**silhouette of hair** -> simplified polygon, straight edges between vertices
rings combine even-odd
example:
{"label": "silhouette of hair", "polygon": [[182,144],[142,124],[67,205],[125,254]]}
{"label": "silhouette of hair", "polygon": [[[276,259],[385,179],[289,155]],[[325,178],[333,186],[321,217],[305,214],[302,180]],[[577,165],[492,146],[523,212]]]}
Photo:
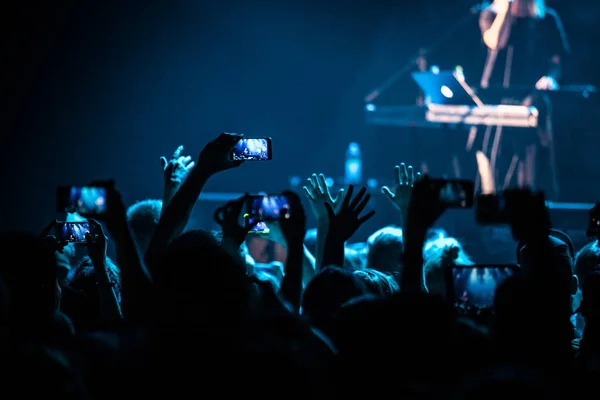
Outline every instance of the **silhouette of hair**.
{"label": "silhouette of hair", "polygon": [[127,211],[127,220],[131,230],[134,239],[139,247],[142,254],[144,254],[150,241],[161,216],[162,206],[162,201],[157,199],[148,199],[138,202],[129,207]]}
{"label": "silhouette of hair", "polygon": [[8,297],[8,310],[9,318],[21,320],[26,319],[28,323],[40,319],[48,322],[53,316],[58,303],[56,288],[56,280],[57,266],[53,250],[46,247],[40,238],[29,234],[18,232],[0,233],[0,252],[6,261],[0,265],[0,276],[4,282]]}
{"label": "silhouette of hair", "polygon": [[361,252],[351,248],[346,247],[344,250],[344,269],[353,270],[360,270],[365,268],[366,262],[366,252]]}
{"label": "silhouette of hair", "polygon": [[585,278],[596,266],[600,265],[600,246],[597,240],[586,245],[576,253],[575,258],[575,273],[579,279],[580,288],[581,287]]}
{"label": "silhouette of hair", "polygon": [[598,265],[589,272],[583,280],[582,289],[582,294],[583,300],[581,306],[582,314],[586,317],[586,321],[590,318],[594,318],[598,321],[600,317],[600,265]]}
{"label": "silhouette of hair", "polygon": [[156,283],[160,291],[162,301],[167,308],[175,307],[179,310],[169,310],[181,317],[193,319],[200,317],[216,319],[222,322],[229,320],[232,322],[239,321],[245,313],[245,307],[248,305],[251,281],[246,274],[246,267],[235,260],[226,250],[221,247],[211,232],[200,230],[192,230],[184,233],[171,242],[162,260],[156,279]]}
{"label": "silhouette of hair", "polygon": [[[335,327],[333,337],[342,358],[340,364],[344,373],[353,374],[358,367],[361,372],[361,380],[352,382],[351,390],[368,389],[370,394],[377,396],[385,394],[372,392],[383,389],[389,396],[389,386],[375,389],[372,379],[393,379],[395,389],[405,384],[419,391],[431,387],[429,380],[435,380],[442,376],[446,379],[452,372],[448,369],[450,359],[455,365],[457,360],[447,356],[453,339],[454,323],[454,312],[444,300],[425,293],[398,293],[391,296],[383,297],[366,296],[354,299],[345,304],[339,312]],[[389,365],[391,361],[400,359],[408,368],[404,368],[402,374],[397,374],[397,370]],[[407,398],[437,398],[428,396],[424,397],[407,395]]]}
{"label": "silhouette of hair", "polygon": [[457,239],[448,237],[431,240],[424,245],[423,256],[424,260],[423,273],[423,281],[426,290],[440,295],[444,286],[445,276],[443,270],[446,267],[459,266],[469,266],[474,264],[470,258],[464,251],[461,245]]}
{"label": "silhouette of hair", "polygon": [[401,229],[393,226],[388,226],[377,231],[370,236],[367,241],[368,246],[367,263],[368,268],[376,269],[383,272],[399,272],[399,267],[401,263],[401,257],[403,250],[403,236]]}
{"label": "silhouette of hair", "polygon": [[399,286],[392,276],[373,269],[366,269],[354,271],[354,275],[366,286],[371,294],[381,296],[386,296],[400,291]]}
{"label": "silhouette of hair", "polygon": [[302,313],[318,328],[327,333],[329,329],[328,323],[342,305],[351,299],[369,293],[367,287],[350,271],[335,267],[327,267],[318,273],[307,285],[304,292],[302,302]]}

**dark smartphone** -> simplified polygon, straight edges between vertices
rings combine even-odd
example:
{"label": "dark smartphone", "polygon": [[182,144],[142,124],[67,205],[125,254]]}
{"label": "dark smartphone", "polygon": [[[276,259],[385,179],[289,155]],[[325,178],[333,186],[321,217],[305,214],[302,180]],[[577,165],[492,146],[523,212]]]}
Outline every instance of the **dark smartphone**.
{"label": "dark smartphone", "polygon": [[469,180],[449,179],[436,179],[434,180],[430,180],[430,184],[435,186],[435,189],[439,191],[439,197],[440,201],[445,207],[452,208],[470,208],[473,206],[474,194],[474,182]]}
{"label": "dark smartphone", "polygon": [[55,226],[55,236],[57,240],[61,242],[78,243],[86,243],[86,239],[85,235],[90,232],[89,222],[58,222]]}
{"label": "dark smartphone", "polygon": [[450,267],[446,272],[446,293],[448,298],[458,311],[465,314],[471,314],[475,315],[485,312],[490,312],[493,308],[496,289],[508,278],[515,275],[520,270],[517,265],[484,265],[479,265],[455,267]]}
{"label": "dark smartphone", "polygon": [[244,138],[237,143],[233,149],[231,156],[231,160],[242,161],[264,161],[272,159],[272,143],[271,138]]}
{"label": "dark smartphone", "polygon": [[477,223],[484,225],[507,224],[509,223],[508,216],[506,209],[506,204],[504,196],[492,194],[490,195],[478,195],[475,215]]}
{"label": "dark smartphone", "polygon": [[587,236],[592,237],[596,237],[600,238],[600,201],[589,211],[589,219],[587,232]]}
{"label": "dark smartphone", "polygon": [[57,212],[67,212],[71,213],[76,212],[82,215],[96,215],[106,213],[106,189],[102,187],[90,186],[64,186],[57,188]]}
{"label": "dark smartphone", "polygon": [[246,211],[244,215],[246,227],[254,225],[249,231],[253,233],[269,233],[268,222],[271,221],[279,221],[280,217],[290,218],[290,208],[289,203],[286,197],[282,195],[259,195],[257,196],[249,196],[246,200]]}

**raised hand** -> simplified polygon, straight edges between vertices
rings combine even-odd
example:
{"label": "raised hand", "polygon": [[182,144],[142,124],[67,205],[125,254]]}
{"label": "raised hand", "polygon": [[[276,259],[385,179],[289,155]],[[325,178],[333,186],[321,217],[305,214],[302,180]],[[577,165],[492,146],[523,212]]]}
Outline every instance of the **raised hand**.
{"label": "raised hand", "polygon": [[278,226],[288,246],[298,245],[302,247],[306,231],[306,216],[302,205],[299,196],[295,193],[291,191],[284,191],[282,194],[287,200],[290,207],[289,218],[286,218],[286,213],[282,213],[279,221]]}
{"label": "raised hand", "polygon": [[408,168],[403,162],[399,166],[395,166],[395,179],[394,186],[391,190],[388,186],[383,186],[381,189],[383,193],[392,203],[397,209],[403,212],[407,211],[409,206],[413,187],[415,183],[421,180],[421,173],[414,174],[413,167],[409,165]]}
{"label": "raised hand", "polygon": [[496,13],[502,13],[506,14],[508,11],[510,7],[511,2],[508,0],[494,0],[493,4],[493,8]]}
{"label": "raised hand", "polygon": [[308,180],[307,186],[303,186],[303,190],[311,206],[313,213],[318,221],[326,221],[328,216],[327,211],[325,207],[325,203],[330,204],[335,211],[337,211],[341,203],[343,197],[344,189],[340,189],[334,198],[332,198],[329,188],[326,183],[325,176],[322,174],[313,174]]}
{"label": "raised hand", "polygon": [[243,206],[246,195],[240,198],[229,202],[217,209],[214,214],[214,219],[222,229],[224,240],[230,241],[238,250],[243,243],[248,235],[248,231],[254,226],[241,226],[239,223],[239,219]]}
{"label": "raised hand", "polygon": [[53,231],[57,223],[57,220],[53,220],[43,229],[40,236],[45,246],[46,246],[52,250],[58,252],[62,254],[64,252],[64,248],[69,244],[65,241],[60,241],[53,235]]}
{"label": "raised hand", "polygon": [[410,228],[412,234],[416,229],[419,234],[424,234],[437,220],[446,209],[440,200],[440,193],[441,187],[432,183],[427,176],[418,181],[413,187],[408,210],[407,221],[407,228]]}
{"label": "raised hand", "polygon": [[165,185],[168,185],[178,187],[185,179],[195,164],[191,156],[181,156],[184,146],[180,145],[174,152],[169,161],[165,156],[160,158],[164,173]]}
{"label": "raised hand", "polygon": [[358,229],[358,228],[376,213],[372,210],[360,218],[360,215],[370,200],[370,194],[367,193],[366,187],[362,187],[352,200],[354,186],[350,184],[338,212],[335,212],[331,204],[325,203],[328,215],[329,223],[329,235],[333,235],[339,240],[344,242],[350,239]]}
{"label": "raised hand", "polygon": [[406,222],[403,233],[404,250],[403,259],[403,266],[400,279],[401,291],[406,292],[411,291],[416,292],[420,291],[423,286],[423,264],[422,253],[427,231],[443,213],[445,209],[444,205],[440,201],[440,185],[431,181],[426,176],[416,183],[413,188],[407,213]]}
{"label": "raised hand", "polygon": [[281,213],[279,222],[279,226],[284,237],[288,245],[287,249],[288,253],[284,277],[281,283],[280,293],[292,306],[295,311],[299,311],[302,292],[303,260],[303,243],[306,232],[306,216],[299,197],[296,193],[289,191],[285,191],[281,194],[285,196],[290,207],[290,214]]}
{"label": "raised hand", "polygon": [[104,265],[103,263],[106,257],[107,249],[107,243],[108,241],[103,231],[102,227],[96,220],[88,219],[90,231],[86,233],[86,244],[89,256],[94,266]]}
{"label": "raised hand", "polygon": [[235,161],[231,159],[231,153],[236,144],[243,138],[243,135],[232,133],[221,133],[217,138],[206,145],[200,154],[198,160],[198,166],[203,173],[210,176],[222,171],[237,167],[243,163],[243,161]]}

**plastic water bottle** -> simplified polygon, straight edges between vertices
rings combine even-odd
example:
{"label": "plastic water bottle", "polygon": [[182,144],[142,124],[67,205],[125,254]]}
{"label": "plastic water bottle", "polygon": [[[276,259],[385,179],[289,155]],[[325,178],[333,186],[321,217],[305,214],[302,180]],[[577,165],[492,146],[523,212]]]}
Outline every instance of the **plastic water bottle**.
{"label": "plastic water bottle", "polygon": [[360,148],[358,144],[354,142],[350,143],[346,152],[345,169],[345,184],[360,184],[362,181],[362,161]]}

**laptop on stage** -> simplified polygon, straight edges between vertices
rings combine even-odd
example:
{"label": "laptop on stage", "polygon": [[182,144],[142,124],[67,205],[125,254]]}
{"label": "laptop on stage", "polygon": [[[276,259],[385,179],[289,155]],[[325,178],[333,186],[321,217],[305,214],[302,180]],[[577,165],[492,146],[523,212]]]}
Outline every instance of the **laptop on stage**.
{"label": "laptop on stage", "polygon": [[429,99],[432,104],[443,105],[464,105],[482,107],[485,105],[470,86],[466,82],[462,76],[454,72],[446,71],[440,71],[439,73],[427,72],[412,72],[413,79]]}

